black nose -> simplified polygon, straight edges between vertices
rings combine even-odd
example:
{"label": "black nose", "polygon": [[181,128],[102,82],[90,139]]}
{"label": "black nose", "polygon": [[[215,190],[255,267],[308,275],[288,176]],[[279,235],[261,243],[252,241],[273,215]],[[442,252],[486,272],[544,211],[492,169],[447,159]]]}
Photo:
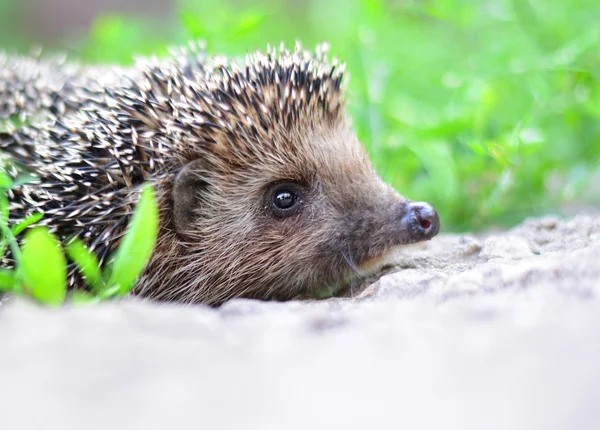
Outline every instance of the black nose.
{"label": "black nose", "polygon": [[439,216],[432,206],[423,202],[411,202],[407,208],[407,214],[409,215],[411,231],[416,238],[423,239],[430,239],[439,233],[440,225]]}

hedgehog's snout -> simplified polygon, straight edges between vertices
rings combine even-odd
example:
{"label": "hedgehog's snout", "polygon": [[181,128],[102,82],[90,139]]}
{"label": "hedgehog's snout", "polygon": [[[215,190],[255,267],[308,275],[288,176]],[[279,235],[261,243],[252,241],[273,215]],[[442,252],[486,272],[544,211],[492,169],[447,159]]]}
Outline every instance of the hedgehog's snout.
{"label": "hedgehog's snout", "polygon": [[437,235],[440,229],[440,222],[438,214],[432,206],[423,202],[410,202],[406,209],[406,213],[401,221],[407,225],[414,241],[428,240]]}

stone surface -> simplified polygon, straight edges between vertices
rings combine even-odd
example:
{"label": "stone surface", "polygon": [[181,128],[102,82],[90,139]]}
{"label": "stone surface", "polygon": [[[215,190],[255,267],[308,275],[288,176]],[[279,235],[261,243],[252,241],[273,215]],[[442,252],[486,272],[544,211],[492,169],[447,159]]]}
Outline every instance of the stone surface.
{"label": "stone surface", "polygon": [[398,255],[398,267],[353,297],[281,303],[235,300],[218,309],[195,306],[160,305],[138,300],[47,310],[23,301],[7,300],[0,306],[0,428],[7,429],[303,429],[307,428],[380,429],[600,429],[600,217],[580,216],[566,221],[550,218],[531,220],[510,231],[486,236],[443,235],[426,244],[409,247]]}

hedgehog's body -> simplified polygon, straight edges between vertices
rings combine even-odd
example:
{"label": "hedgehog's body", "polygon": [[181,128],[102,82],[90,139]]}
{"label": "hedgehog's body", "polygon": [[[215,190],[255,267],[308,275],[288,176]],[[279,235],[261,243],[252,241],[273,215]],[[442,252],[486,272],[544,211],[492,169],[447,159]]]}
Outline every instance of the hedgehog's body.
{"label": "hedgehog's body", "polygon": [[[23,186],[10,194],[12,217],[22,217],[36,209],[45,213],[44,221],[63,237],[75,234],[83,238],[102,259],[116,246],[128,221],[141,184],[149,180],[156,185],[160,210],[160,228],[157,246],[147,270],[136,286],[136,292],[152,298],[216,304],[237,296],[271,299],[284,299],[347,279],[356,266],[362,267],[398,245],[431,238],[439,229],[436,213],[428,206],[407,201],[377,178],[343,111],[340,68],[328,64],[322,52],[312,56],[303,51],[257,54],[247,60],[245,67],[205,58],[203,53],[193,49],[180,52],[168,60],[99,75],[95,70],[53,69],[59,83],[48,103],[18,103],[4,110],[10,115],[43,114],[43,119],[0,135],[0,146],[12,161],[40,175],[38,183]],[[0,89],[0,106],[9,106],[16,93]],[[14,175],[15,167],[7,168]]]}

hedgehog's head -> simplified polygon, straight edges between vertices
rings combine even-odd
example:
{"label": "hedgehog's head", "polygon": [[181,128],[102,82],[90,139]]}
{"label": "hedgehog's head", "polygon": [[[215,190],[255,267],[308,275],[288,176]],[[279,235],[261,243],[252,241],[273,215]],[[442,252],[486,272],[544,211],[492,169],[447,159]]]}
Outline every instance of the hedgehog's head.
{"label": "hedgehog's head", "polygon": [[196,132],[203,135],[200,141],[186,147],[184,158],[178,158],[179,169],[169,186],[172,204],[171,224],[183,247],[183,268],[176,275],[182,284],[178,290],[178,299],[219,303],[234,296],[283,299],[347,281],[353,274],[374,266],[398,246],[430,239],[439,232],[439,217],[429,204],[409,201],[384,183],[375,172],[364,149],[357,139],[343,110],[340,82],[343,73],[319,58],[297,53],[254,57],[245,70],[218,68],[211,73],[197,108]]}

